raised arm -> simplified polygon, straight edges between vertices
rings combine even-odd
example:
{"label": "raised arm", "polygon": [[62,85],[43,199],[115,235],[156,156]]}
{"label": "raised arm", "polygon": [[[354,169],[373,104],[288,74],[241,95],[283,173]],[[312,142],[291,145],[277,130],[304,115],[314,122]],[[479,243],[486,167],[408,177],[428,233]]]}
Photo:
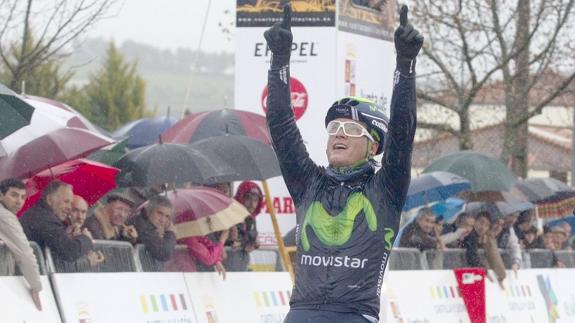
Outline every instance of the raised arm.
{"label": "raised arm", "polygon": [[390,120],[387,134],[384,140],[384,155],[382,161],[382,168],[378,171],[377,178],[395,207],[399,212],[403,207],[410,181],[411,161],[411,155],[416,126],[415,64],[417,55],[423,43],[423,38],[408,21],[407,16],[408,10],[406,5],[401,7],[400,26],[396,29],[394,38],[397,55],[396,61],[397,65],[394,77],[394,88],[391,103]]}
{"label": "raised arm", "polygon": [[297,203],[307,186],[311,173],[319,171],[317,167],[311,159],[308,154],[301,135],[297,127],[291,105],[291,96],[289,82],[290,78],[289,65],[292,41],[293,37],[291,31],[291,7],[287,4],[284,8],[284,15],[282,23],[277,23],[265,32],[264,36],[272,53],[271,65],[268,75],[268,91],[266,116],[276,154],[280,164],[283,176],[291,195]]}

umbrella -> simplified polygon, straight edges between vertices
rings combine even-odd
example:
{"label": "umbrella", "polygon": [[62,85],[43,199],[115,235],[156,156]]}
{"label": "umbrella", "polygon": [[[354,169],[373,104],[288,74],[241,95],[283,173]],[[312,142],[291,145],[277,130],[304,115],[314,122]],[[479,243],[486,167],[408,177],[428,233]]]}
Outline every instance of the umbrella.
{"label": "umbrella", "polygon": [[271,145],[271,139],[265,117],[254,113],[240,110],[231,110],[226,109],[214,111],[197,113],[186,117],[179,121],[163,133],[162,138],[165,142],[180,143],[193,143],[199,140],[210,137],[226,135],[240,135],[249,137]]}
{"label": "umbrella", "polygon": [[214,159],[221,158],[236,171],[237,177],[232,181],[247,180],[263,180],[282,175],[277,158],[273,148],[257,140],[242,136],[220,136],[207,138],[196,142],[190,146],[209,157]]}
{"label": "umbrella", "polygon": [[105,164],[109,165],[113,165],[124,155],[129,151],[126,146],[126,138],[112,145],[103,148],[94,152],[87,157],[88,159]]}
{"label": "umbrella", "polygon": [[465,212],[473,214],[477,214],[483,211],[487,212],[494,218],[500,218],[513,213],[521,212],[533,209],[534,205],[529,202],[470,202],[465,205]]}
{"label": "umbrella", "polygon": [[109,134],[97,126],[93,124],[85,117],[81,113],[64,103],[51,99],[43,97],[28,95],[25,96],[27,102],[37,109],[41,111],[45,110],[47,111],[54,111],[53,108],[57,108],[68,112],[72,114],[72,117],[65,122],[68,127],[73,127],[85,129],[105,136],[110,137]]}
{"label": "umbrella", "polygon": [[575,189],[565,184],[558,180],[551,178],[532,178],[519,181],[515,184],[515,188],[523,193],[531,202],[538,203],[558,201],[575,197]]}
{"label": "umbrella", "polygon": [[0,115],[2,116],[0,119],[0,140],[5,138],[19,129],[29,124],[30,124],[31,119],[34,112],[34,108],[21,99],[20,99],[18,95],[0,83]]}
{"label": "umbrella", "polygon": [[428,173],[436,171],[445,171],[450,172],[468,179],[471,183],[471,190],[476,192],[481,191],[505,191],[510,189],[516,181],[515,175],[500,161],[482,154],[470,151],[460,151],[439,158],[433,161],[423,172]]}
{"label": "umbrella", "polygon": [[405,204],[403,210],[406,211],[416,207],[440,200],[444,200],[462,191],[470,189],[471,185],[467,179],[448,172],[437,171],[439,172],[434,172],[423,174],[411,180]]}
{"label": "umbrella", "polygon": [[214,189],[206,187],[196,187],[189,189],[181,189],[167,193],[167,197],[172,203],[174,207],[173,217],[176,229],[176,235],[178,239],[196,236],[204,236],[213,232],[226,230],[239,223],[243,222],[249,213],[243,205]]}
{"label": "umbrella", "polygon": [[176,122],[176,118],[164,117],[158,117],[154,118],[146,118],[137,120],[129,123],[117,130],[111,136],[117,140],[127,137],[126,146],[131,149],[142,147],[155,143],[161,134],[169,128]]}
{"label": "umbrella", "polygon": [[[28,126],[23,127],[2,140],[5,149],[9,154],[15,152],[23,145],[31,141],[58,129],[67,128],[77,128],[86,130],[101,135],[94,126],[89,126],[80,121],[79,115],[59,107],[40,101],[29,99],[24,100],[34,107],[34,113]],[[110,142],[111,138],[106,137]]]}
{"label": "umbrella", "polygon": [[197,150],[186,145],[161,143],[135,149],[125,154],[115,165],[121,170],[116,179],[118,185],[126,187],[133,186],[143,187],[160,185],[166,183],[178,183],[191,182],[195,184],[211,184],[232,181],[237,175],[234,170],[223,161],[214,156],[207,157]]}
{"label": "umbrella", "polygon": [[457,217],[464,207],[465,201],[461,199],[452,197],[447,199],[444,201],[440,201],[430,207],[433,210],[437,217],[443,217],[447,223],[453,223]]}
{"label": "umbrella", "polygon": [[275,153],[271,147],[256,140],[243,136],[227,136],[210,137],[190,145],[214,158],[219,157],[223,159],[237,172],[237,177],[233,180],[261,180],[267,205],[278,244],[283,264],[294,279],[294,274],[289,257],[284,245],[276,215],[275,210],[271,204],[271,199],[268,185],[265,179],[281,175],[281,171]]}
{"label": "umbrella", "polygon": [[62,128],[44,135],[25,144],[15,152],[0,160],[0,180],[13,177],[29,177],[39,172],[67,161],[83,157],[96,150],[112,143],[108,138],[82,129],[72,128]]}
{"label": "umbrella", "polygon": [[103,196],[110,191],[115,188],[115,177],[119,169],[103,164],[85,159],[76,159],[64,163],[43,171],[26,180],[26,188],[28,195],[27,199],[19,214],[21,214],[28,208],[35,204],[40,198],[42,190],[54,179],[58,179],[73,186],[74,194],[81,196],[85,199],[90,206],[97,202]]}

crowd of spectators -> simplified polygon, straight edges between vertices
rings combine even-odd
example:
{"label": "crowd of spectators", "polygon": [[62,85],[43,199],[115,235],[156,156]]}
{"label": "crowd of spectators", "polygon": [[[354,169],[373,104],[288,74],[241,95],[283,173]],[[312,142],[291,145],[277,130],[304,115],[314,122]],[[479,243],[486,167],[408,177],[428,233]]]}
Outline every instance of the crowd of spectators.
{"label": "crowd of spectators", "polygon": [[[160,271],[184,271],[189,272],[215,270],[225,278],[226,271],[247,271],[251,252],[259,247],[257,240],[256,217],[261,210],[263,195],[258,185],[252,182],[241,183],[235,196],[236,200],[245,206],[250,214],[244,221],[226,230],[203,236],[178,239],[173,206],[170,200],[158,189],[142,199],[142,194],[137,195],[138,201],[133,200],[134,191],[113,192],[104,197],[91,208],[83,197],[74,194],[74,187],[57,179],[49,183],[43,190],[39,201],[23,213],[19,220],[16,215],[24,204],[27,196],[25,184],[21,180],[11,179],[0,183],[0,243],[6,245],[12,258],[12,268],[18,267],[30,285],[32,295],[40,308],[38,293],[42,288],[39,276],[38,263],[29,242],[33,241],[43,250],[48,247],[52,255],[63,261],[76,264],[71,268],[88,268],[97,266],[107,261],[105,254],[97,246],[96,241],[122,241],[136,245],[141,244],[158,265],[156,269]],[[233,183],[222,183],[211,186],[232,199],[233,193]],[[177,243],[186,246],[186,252],[175,253]],[[15,271],[2,268],[3,272],[11,275]]]}
{"label": "crowd of spectators", "polygon": [[[549,267],[565,267],[554,253],[559,250],[572,250],[571,227],[566,221],[552,226],[546,225],[538,228],[533,210],[512,213],[506,215],[494,214],[484,210],[473,213],[461,212],[452,223],[447,223],[430,208],[424,207],[419,209],[412,222],[408,223],[403,230],[400,238],[399,247],[420,249],[420,251],[431,250],[441,251],[452,248],[464,249],[467,265],[471,267],[485,267],[493,269],[498,279],[502,281],[505,277],[505,268],[500,249],[506,252],[508,266],[515,271],[526,266],[523,258],[523,251],[528,251],[532,249],[543,249],[551,251],[553,257]],[[484,251],[485,257],[479,257],[480,250]]]}

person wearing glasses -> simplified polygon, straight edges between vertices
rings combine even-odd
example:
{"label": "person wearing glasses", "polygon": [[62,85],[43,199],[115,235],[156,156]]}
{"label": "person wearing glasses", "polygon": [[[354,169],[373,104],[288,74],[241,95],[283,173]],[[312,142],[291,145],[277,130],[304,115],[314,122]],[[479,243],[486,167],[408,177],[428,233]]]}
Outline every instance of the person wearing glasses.
{"label": "person wearing glasses", "polygon": [[[407,20],[407,6],[401,8],[400,25],[395,32],[394,38],[397,55],[390,119],[384,113],[384,109],[371,100],[355,97],[346,97],[335,102],[327,111],[325,123],[329,137],[326,150],[329,163],[327,167],[317,166],[309,156],[295,121],[290,101],[289,68],[292,39],[290,6],[286,4],[282,23],[276,24],[263,34],[272,53],[271,65],[268,75],[267,121],[284,180],[296,206],[296,241],[297,247],[295,284],[290,301],[290,310],[286,318],[285,323],[300,322],[378,322],[381,286],[388,257],[399,226],[400,214],[404,204],[410,180],[411,156],[416,124],[415,61],[424,39]],[[381,168],[376,171],[375,156],[383,153]]]}

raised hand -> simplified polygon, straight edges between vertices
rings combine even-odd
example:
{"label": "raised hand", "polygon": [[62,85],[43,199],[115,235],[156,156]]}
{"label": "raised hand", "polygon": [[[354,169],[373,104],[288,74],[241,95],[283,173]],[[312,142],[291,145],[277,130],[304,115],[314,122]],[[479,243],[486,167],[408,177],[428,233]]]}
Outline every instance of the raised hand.
{"label": "raised hand", "polygon": [[424,38],[408,21],[408,6],[402,5],[400,13],[400,26],[395,30],[394,39],[397,56],[398,67],[407,67],[411,73],[412,71],[414,61],[418,54],[423,44]]}
{"label": "raised hand", "polygon": [[293,37],[291,30],[291,8],[289,4],[284,5],[283,19],[282,22],[278,22],[271,27],[271,28],[264,32],[264,36],[266,40],[268,46],[274,55],[278,55],[289,56],[291,52],[291,48]]}

